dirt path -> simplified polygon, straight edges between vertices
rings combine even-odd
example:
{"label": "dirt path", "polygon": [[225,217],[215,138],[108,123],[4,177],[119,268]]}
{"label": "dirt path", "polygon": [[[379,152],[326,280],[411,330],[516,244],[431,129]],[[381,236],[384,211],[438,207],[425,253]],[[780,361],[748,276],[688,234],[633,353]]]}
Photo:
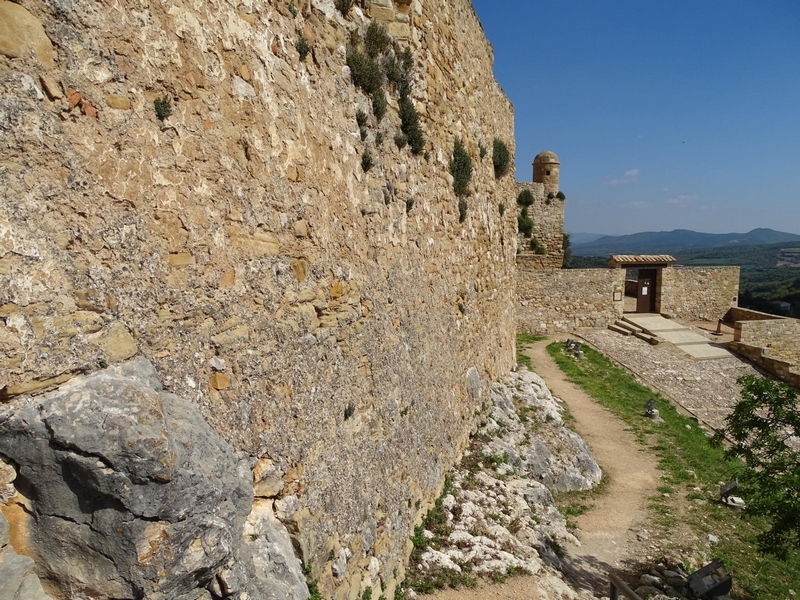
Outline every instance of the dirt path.
{"label": "dirt path", "polygon": [[552,340],[535,343],[528,347],[527,355],[531,358],[535,372],[545,380],[552,393],[564,401],[575,418],[574,428],[591,448],[592,454],[609,479],[607,490],[592,501],[593,507],[576,518],[582,547],[569,549],[569,563],[572,576],[579,582],[600,592],[607,591],[607,572],[621,570],[626,563],[636,561],[629,544],[645,521],[647,498],[656,493],[660,478],[655,457],[645,451],[622,421],[600,406],[576,385],[566,380],[562,372],[546,351],[546,347]]}
{"label": "dirt path", "polygon": [[[637,559],[632,541],[645,520],[647,498],[655,493],[660,478],[655,457],[644,451],[622,421],[597,404],[584,392],[566,379],[561,371],[546,351],[546,347],[553,339],[529,345],[526,353],[531,358],[535,372],[544,379],[551,391],[565,402],[575,419],[574,428],[590,446],[593,456],[609,478],[606,491],[591,501],[592,508],[575,519],[580,531],[576,534],[583,545],[579,548],[566,548],[565,571],[576,587],[593,589],[598,596],[608,595],[608,572],[623,571],[628,563],[636,563]],[[429,596],[421,596],[419,600],[536,600],[541,597],[537,590],[539,586],[537,577],[513,577],[503,584],[483,584],[473,589],[444,590]],[[546,594],[546,597],[558,597],[560,594]]]}

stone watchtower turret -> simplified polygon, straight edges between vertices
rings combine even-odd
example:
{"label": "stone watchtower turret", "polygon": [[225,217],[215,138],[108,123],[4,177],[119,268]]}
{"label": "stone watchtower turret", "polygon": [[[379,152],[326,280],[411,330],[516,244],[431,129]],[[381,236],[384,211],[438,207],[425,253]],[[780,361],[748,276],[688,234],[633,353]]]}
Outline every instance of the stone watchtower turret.
{"label": "stone watchtower turret", "polygon": [[533,162],[533,182],[545,184],[547,190],[559,190],[559,170],[560,164],[557,155],[550,151],[543,151],[536,156]]}

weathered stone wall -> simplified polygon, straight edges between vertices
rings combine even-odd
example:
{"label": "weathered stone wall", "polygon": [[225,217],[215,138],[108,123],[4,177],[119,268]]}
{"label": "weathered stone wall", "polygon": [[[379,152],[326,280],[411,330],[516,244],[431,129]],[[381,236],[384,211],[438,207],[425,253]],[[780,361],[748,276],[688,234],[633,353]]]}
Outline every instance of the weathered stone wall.
{"label": "weathered stone wall", "polygon": [[795,364],[800,364],[800,320],[789,318],[781,318],[777,317],[772,319],[758,320],[744,320],[735,322],[734,341],[764,349],[764,354],[782,360]]}
{"label": "weathered stone wall", "polygon": [[[582,327],[605,327],[622,317],[625,270],[618,269],[559,269],[529,270],[519,268],[517,274],[517,330],[532,334],[542,334],[569,331]],[[620,300],[614,301],[614,291],[619,291]]]}
{"label": "weathered stone wall", "polygon": [[786,317],[777,316],[767,313],[739,307],[731,307],[725,317],[725,321],[728,322],[734,323],[738,321],[752,321],[782,319]]}
{"label": "weathered stone wall", "polygon": [[551,188],[542,183],[517,183],[516,193],[512,202],[516,208],[516,216],[520,215],[523,207],[516,204],[516,199],[519,193],[526,189],[530,190],[534,198],[534,204],[528,207],[528,213],[534,223],[532,236],[544,247],[546,253],[537,255],[531,248],[531,239],[519,233],[517,242],[521,252],[518,258],[523,256],[528,261],[526,265],[544,269],[561,268],[563,261],[563,255],[564,207],[565,201],[556,197],[547,198],[551,192],[556,193]]}
{"label": "weathered stone wall", "polygon": [[[478,147],[500,137],[514,153],[513,108],[492,76],[493,51],[468,0],[381,1],[370,10],[414,51],[412,95],[426,136],[426,158],[391,143],[399,125],[396,94],[389,94],[389,112],[380,124],[372,117],[363,143],[355,119],[357,108],[370,113],[370,100],[352,86],[344,56],[350,30],[367,28],[359,5],[343,20],[330,0],[295,0],[296,17],[287,1],[221,0],[159,3],[23,0],[19,5],[0,0],[0,53],[0,354],[3,364],[0,394],[5,398],[46,389],[84,372],[140,354],[153,362],[167,390],[195,402],[210,425],[238,450],[270,461],[277,514],[293,534],[296,546],[326,596],[354,599],[365,585],[384,585],[387,598],[400,577],[409,532],[460,451],[472,426],[479,385],[469,394],[466,373],[494,380],[514,364],[515,212],[499,216],[498,203],[516,198],[514,174],[495,180],[491,160],[478,161]],[[447,168],[455,136],[463,139],[475,165],[467,218],[462,224]],[[155,98],[171,98],[172,114],[161,123],[154,112]],[[311,54],[301,63],[295,45],[302,33],[311,43]],[[366,146],[376,163],[366,174],[360,164]]]}
{"label": "weathered stone wall", "polygon": [[737,304],[739,289],[739,267],[668,267],[660,270],[657,284],[660,303],[656,306],[656,311],[677,319],[714,321],[725,316],[729,309]]}

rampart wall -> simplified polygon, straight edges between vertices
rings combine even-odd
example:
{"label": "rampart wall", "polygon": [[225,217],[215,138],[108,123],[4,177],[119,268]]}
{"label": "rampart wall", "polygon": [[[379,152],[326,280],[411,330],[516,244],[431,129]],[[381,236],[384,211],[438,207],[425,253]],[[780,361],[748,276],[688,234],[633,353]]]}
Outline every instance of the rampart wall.
{"label": "rampart wall", "polygon": [[[409,534],[466,442],[480,398],[474,379],[470,394],[466,373],[473,366],[480,377],[495,380],[514,365],[515,210],[499,215],[498,204],[516,199],[514,172],[496,181],[490,157],[478,159],[478,146],[500,137],[514,154],[513,108],[492,75],[493,51],[468,0],[375,1],[365,10],[413,52],[412,95],[427,142],[418,156],[392,142],[400,126],[396,93],[386,87],[389,111],[381,122],[371,115],[362,141],[355,112],[371,113],[371,100],[353,86],[344,56],[353,30],[364,32],[369,19],[359,5],[344,20],[331,0],[170,2],[164,3],[22,0],[27,37],[0,44],[0,315],[1,401],[49,389],[73,377],[140,354],[153,362],[166,389],[197,404],[208,423],[239,451],[268,463],[278,483],[272,494],[276,514],[288,527],[299,553],[326,597],[354,599],[379,572],[387,598],[402,577]],[[447,169],[456,137],[461,137],[474,160],[473,191],[463,224]],[[173,113],[160,122],[153,101],[168,98]],[[310,43],[310,55],[301,63],[296,47],[301,35]],[[344,571],[332,576],[333,556],[347,556]],[[375,165],[365,173],[361,159],[368,149]],[[548,248],[560,252],[560,242],[541,233]]]}
{"label": "rampart wall", "polygon": [[[521,251],[520,258],[524,258],[528,267],[547,269],[561,268],[563,260],[564,201],[556,197],[547,198],[551,191],[549,187],[542,183],[517,183],[517,188],[513,198],[512,203],[516,208],[515,216],[520,216],[523,207],[516,204],[516,199],[519,193],[526,189],[530,190],[534,199],[534,204],[528,207],[528,213],[534,224],[531,239],[518,232],[517,244]],[[537,254],[530,246],[532,239],[537,240],[544,250],[544,254]]]}
{"label": "rampart wall", "polygon": [[668,267],[661,270],[658,282],[660,303],[655,310],[676,319],[714,321],[724,317],[731,307],[737,305],[739,285],[739,267]]}
{"label": "rampart wall", "polygon": [[[532,334],[545,334],[570,331],[582,327],[606,327],[622,316],[625,271],[620,269],[528,269],[518,263],[516,287],[517,293],[517,330]],[[614,291],[618,292],[619,300],[614,300]]]}

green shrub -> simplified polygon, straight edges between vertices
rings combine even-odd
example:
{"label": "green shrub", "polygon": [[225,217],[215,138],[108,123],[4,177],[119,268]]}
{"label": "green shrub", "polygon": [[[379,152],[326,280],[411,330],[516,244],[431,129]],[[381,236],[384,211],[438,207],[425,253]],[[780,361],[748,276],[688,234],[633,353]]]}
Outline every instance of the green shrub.
{"label": "green shrub", "polygon": [[556,195],[557,198],[561,200],[565,200],[566,199],[565,194],[561,191],[559,191]]}
{"label": "green shrub", "polygon": [[354,0],[335,0],[335,6],[343,16],[347,16],[354,3]]}
{"label": "green shrub", "polygon": [[172,114],[172,110],[170,100],[167,96],[162,96],[164,97],[154,99],[154,106],[157,118],[162,122]]}
{"label": "green shrub", "polygon": [[463,223],[466,218],[467,214],[467,210],[468,206],[465,198],[460,199],[458,204],[459,216],[459,223]]}
{"label": "green shrub", "polygon": [[520,206],[526,207],[531,206],[534,202],[534,198],[530,190],[526,189],[518,194],[517,200],[517,204],[522,205]]}
{"label": "green shrub", "polygon": [[384,138],[384,136],[383,132],[379,131],[377,131],[375,137],[375,142],[377,146],[381,146],[383,142]]}
{"label": "green shrub", "polygon": [[523,208],[520,215],[518,217],[518,231],[526,237],[531,237],[534,224],[533,220],[528,216],[527,208]]}
{"label": "green shrub", "polygon": [[388,104],[384,91],[380,89],[372,94],[372,105],[373,113],[376,117],[380,122],[387,112]]}
{"label": "green shrub", "polygon": [[479,143],[479,154],[481,161],[487,154],[487,150],[485,146],[481,143]]}
{"label": "green shrub", "polygon": [[406,47],[399,56],[401,62],[405,71],[410,71],[413,67],[413,54],[410,48]]}
{"label": "green shrub", "polygon": [[298,12],[293,0],[290,0],[289,6],[288,9],[291,14],[293,18],[297,16]]}
{"label": "green shrub", "polygon": [[386,50],[391,45],[391,39],[384,26],[372,21],[369,25],[365,34],[364,43],[365,50],[368,56],[375,58]]}
{"label": "green shrub", "polygon": [[409,197],[406,201],[406,214],[408,215],[411,211],[414,205],[414,199]]}
{"label": "green shrub", "polygon": [[493,164],[496,178],[500,178],[508,173],[510,168],[510,154],[506,144],[498,138],[494,138],[493,143]]}
{"label": "green shrub", "polygon": [[498,207],[499,213],[501,217],[504,216],[505,211],[505,207],[506,208],[504,203],[499,203]]}
{"label": "green shrub", "polygon": [[362,168],[364,172],[368,172],[372,167],[374,163],[373,158],[369,150],[365,150],[362,156],[361,163]]}
{"label": "green shrub", "polygon": [[365,128],[368,122],[368,117],[367,113],[359,109],[356,113],[356,120],[359,128],[361,129]]}
{"label": "green shrub", "polygon": [[547,197],[548,199],[552,199],[555,198],[555,194],[553,192],[549,192]]}
{"label": "green shrub", "polygon": [[401,121],[401,130],[406,135],[408,143],[411,149],[413,154],[418,155],[423,151],[424,145],[424,136],[420,127],[417,113],[411,100],[407,96],[400,99],[399,110]]}
{"label": "green shrub", "polygon": [[307,39],[301,35],[296,43],[295,47],[299,55],[300,62],[303,62],[308,55],[311,49]]}
{"label": "green shrub", "polygon": [[452,157],[449,166],[450,173],[454,179],[453,186],[457,196],[462,197],[469,195],[469,185],[472,173],[472,163],[471,158],[468,153],[461,140],[457,137],[454,142],[454,148]]}
{"label": "green shrub", "polygon": [[383,71],[387,79],[391,84],[396,86],[399,84],[403,74],[402,66],[398,61],[395,53],[387,53],[382,60]]}
{"label": "green shrub", "polygon": [[407,136],[401,132],[397,132],[394,137],[394,141],[398,148],[401,149],[407,145],[408,141]]}
{"label": "green shrub", "polygon": [[380,67],[377,62],[367,55],[361,52],[357,48],[350,46],[347,51],[346,60],[347,65],[350,69],[353,83],[367,94],[372,95],[382,87],[383,75]]}
{"label": "green shrub", "polygon": [[530,240],[530,249],[534,251],[538,255],[542,255],[546,254],[546,249],[535,237]]}

